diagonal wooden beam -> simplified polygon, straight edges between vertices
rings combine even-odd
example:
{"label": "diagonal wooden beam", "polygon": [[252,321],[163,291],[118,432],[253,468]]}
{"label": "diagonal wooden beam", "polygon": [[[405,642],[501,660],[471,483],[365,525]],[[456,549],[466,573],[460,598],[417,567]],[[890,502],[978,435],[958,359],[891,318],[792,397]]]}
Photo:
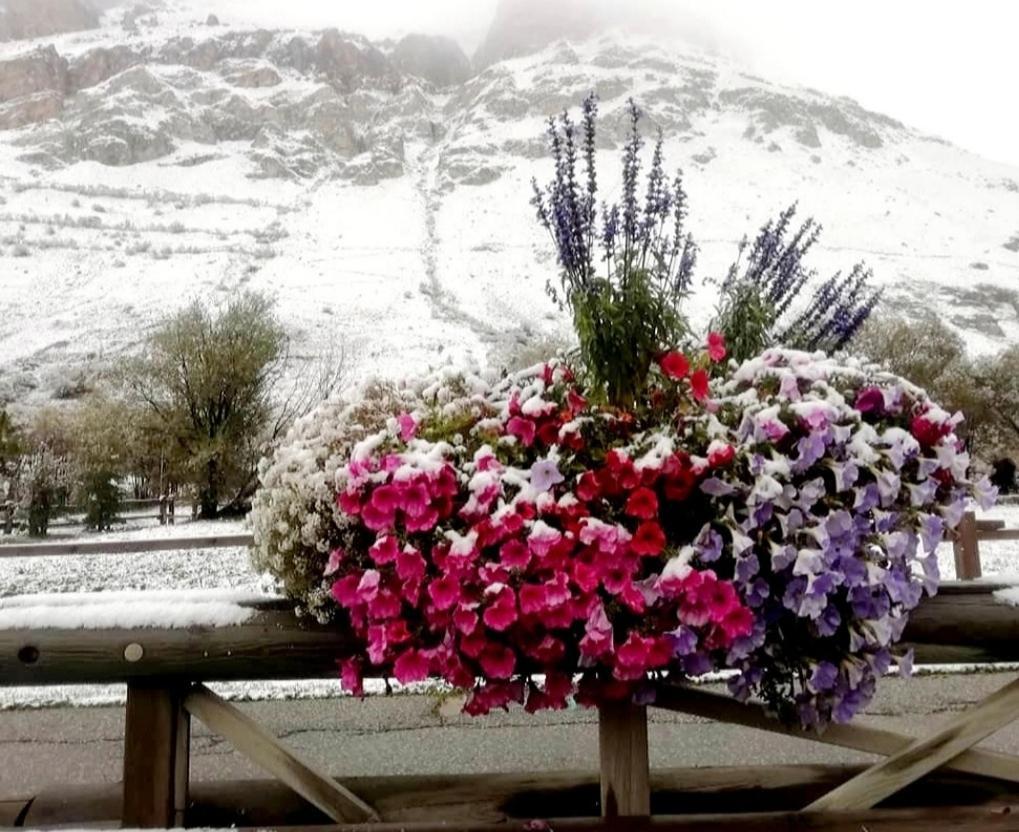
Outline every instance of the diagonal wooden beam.
{"label": "diagonal wooden beam", "polygon": [[[700,689],[672,684],[661,684],[657,689],[654,707],[690,714],[717,721],[742,725],[796,738],[887,756],[900,752],[914,742],[916,738],[895,732],[861,725],[845,724],[832,724],[821,733],[811,732],[784,723],[769,714],[761,703],[742,703],[728,696]],[[971,748],[945,764],[943,768],[1019,783],[1019,756]]]}
{"label": "diagonal wooden beam", "polygon": [[847,811],[868,809],[952,759],[1001,728],[1019,718],[1019,678],[985,698],[975,707],[961,714],[931,736],[911,742],[907,747],[861,773],[809,805],[805,811]]}
{"label": "diagonal wooden beam", "polygon": [[183,707],[208,727],[225,738],[239,751],[266,771],[285,783],[337,823],[379,821],[379,815],[372,807],[323,772],[297,757],[247,715],[202,685],[198,685],[184,698]]}

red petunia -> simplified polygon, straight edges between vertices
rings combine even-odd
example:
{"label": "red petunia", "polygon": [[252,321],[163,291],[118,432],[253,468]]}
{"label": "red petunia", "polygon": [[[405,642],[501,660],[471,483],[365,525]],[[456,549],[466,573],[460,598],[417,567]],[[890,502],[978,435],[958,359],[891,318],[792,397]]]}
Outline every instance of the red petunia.
{"label": "red petunia", "polygon": [[678,380],[685,378],[688,374],[690,369],[689,362],[685,355],[677,351],[672,351],[663,356],[660,362],[660,366],[663,372],[669,377]]}
{"label": "red petunia", "polygon": [[722,444],[711,443],[715,447],[709,447],[708,460],[709,466],[713,468],[723,467],[731,463],[735,456],[735,450],[732,445],[726,443]]}
{"label": "red petunia", "polygon": [[727,351],[724,336],[720,333],[712,332],[708,334],[707,343],[707,349],[709,357],[713,362],[718,362],[723,360],[727,356]]}
{"label": "red petunia", "polygon": [[947,423],[938,424],[923,414],[914,418],[911,423],[910,428],[912,434],[922,446],[931,447],[935,445],[945,436],[951,432],[951,425]]}
{"label": "red petunia", "polygon": [[662,551],[666,542],[665,535],[661,527],[656,521],[648,520],[639,525],[630,542],[631,551],[635,554],[643,556],[658,556]]}
{"label": "red petunia", "polygon": [[629,516],[644,520],[648,520],[657,516],[658,510],[658,500],[654,491],[646,487],[639,487],[632,492],[628,498],[623,511]]}
{"label": "red petunia", "polygon": [[690,377],[690,386],[692,394],[697,401],[702,401],[707,398],[709,391],[709,377],[707,372],[703,369],[698,369]]}

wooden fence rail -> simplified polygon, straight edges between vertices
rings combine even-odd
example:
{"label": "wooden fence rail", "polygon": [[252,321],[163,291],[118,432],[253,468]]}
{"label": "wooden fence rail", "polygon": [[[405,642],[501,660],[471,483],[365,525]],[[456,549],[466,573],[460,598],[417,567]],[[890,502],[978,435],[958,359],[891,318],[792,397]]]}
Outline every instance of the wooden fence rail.
{"label": "wooden fence rail", "polygon": [[1006,529],[1003,520],[978,520],[973,512],[967,512],[955,533],[953,543],[957,580],[974,580],[982,577],[982,570],[979,544],[981,540],[990,541],[1019,540],[1019,529]]}
{"label": "wooden fence rail", "polygon": [[[76,630],[53,628],[0,630],[0,679],[6,686],[128,682],[122,820],[126,825],[163,827],[185,823],[188,817],[190,724],[195,717],[338,824],[390,819],[386,789],[377,792],[382,802],[341,784],[295,755],[234,706],[222,701],[202,685],[204,681],[335,677],[335,659],[352,646],[346,632],[298,618],[284,601],[253,605],[251,619],[237,626],[216,628]],[[829,794],[827,789],[814,790],[809,798],[814,809],[833,809],[825,826],[814,813],[701,819],[655,819],[648,829],[853,829],[865,817],[870,829],[1013,828],[1010,821],[970,808],[898,816],[899,827],[890,824],[887,810],[868,811],[878,795],[891,795],[940,765],[958,777],[991,776],[1001,783],[992,794],[1019,798],[1019,758],[971,748],[974,742],[1019,715],[1019,682],[1014,682],[925,741],[864,726],[838,726],[824,741],[888,756],[888,761],[859,772]],[[1019,661],[1019,609],[997,600],[993,584],[947,583],[937,597],[925,600],[913,615],[904,638],[916,647],[920,661]],[[599,719],[601,813],[606,816],[645,817],[655,810],[650,798],[658,776],[648,768],[646,707],[627,704],[602,708]],[[662,684],[653,705],[816,740],[816,736],[775,722],[758,706],[744,706],[718,694]],[[632,829],[640,826],[575,819],[552,828]],[[454,821],[447,829],[487,828]],[[424,805],[412,819],[433,818]],[[542,775],[526,781],[540,792]]]}
{"label": "wooden fence rail", "polygon": [[215,548],[250,547],[253,543],[253,536],[248,533],[227,535],[216,535],[201,537],[172,537],[142,540],[87,541],[19,544],[0,544],[0,557],[40,557],[44,556],[121,554]]}
{"label": "wooden fence rail", "polygon": [[[120,682],[149,678],[171,681],[208,681],[325,678],[336,676],[336,657],[353,648],[348,632],[295,616],[289,601],[252,604],[252,617],[238,626],[167,629],[64,630],[60,629],[0,630],[0,679],[5,686]],[[995,600],[993,593],[1002,587],[983,583],[946,583],[936,597],[925,599],[912,614],[903,639],[917,651],[917,661],[935,664],[966,662],[1019,662],[1019,609]]]}
{"label": "wooden fence rail", "polygon": [[[237,626],[90,630],[50,628],[0,630],[0,684],[12,686],[127,682],[123,795],[116,820],[133,827],[167,827],[190,822],[190,721],[197,719],[299,795],[326,818],[349,829],[489,830],[493,812],[502,829],[651,830],[860,830],[1019,829],[1019,757],[972,748],[977,742],[1019,716],[1019,680],[1010,684],[972,709],[955,716],[927,739],[861,726],[838,726],[824,737],[776,723],[759,704],[746,706],[716,694],[660,683],[652,705],[879,754],[888,759],[821,784],[796,806],[805,812],[747,816],[649,817],[662,806],[652,798],[664,775],[649,770],[646,705],[604,705],[599,714],[600,777],[590,803],[605,819],[574,818],[549,826],[508,823],[515,815],[509,805],[545,788],[546,804],[561,813],[559,802],[578,792],[547,790],[545,775],[517,775],[507,804],[486,804],[481,821],[455,814],[449,823],[435,824],[450,807],[448,794],[437,810],[424,798],[392,815],[393,792],[407,786],[397,778],[379,778],[374,792],[340,783],[293,753],[234,706],[218,698],[202,684],[209,681],[336,677],[336,658],[354,648],[349,633],[297,617],[288,601],[251,604],[249,618]],[[936,597],[925,599],[911,615],[903,643],[915,648],[918,662],[1019,662],[1019,610],[995,595],[1003,587],[981,582],[947,582]],[[0,556],[34,557],[67,554],[105,554],[251,545],[250,534],[200,538],[1,546]],[[905,812],[871,808],[879,799],[900,794],[937,769],[939,778],[951,774],[960,790],[924,799],[938,801],[950,794],[995,805],[928,808]],[[1003,524],[982,522],[968,514],[956,539],[957,563],[979,565],[978,539],[1006,539]],[[5,813],[23,822],[33,821],[31,804],[0,800],[0,826]],[[737,781],[744,787],[779,775],[770,768]],[[460,791],[467,812],[479,805],[468,791]],[[710,786],[721,797],[733,779]],[[484,792],[500,774],[474,784]],[[64,815],[57,821],[66,825],[80,819]]]}

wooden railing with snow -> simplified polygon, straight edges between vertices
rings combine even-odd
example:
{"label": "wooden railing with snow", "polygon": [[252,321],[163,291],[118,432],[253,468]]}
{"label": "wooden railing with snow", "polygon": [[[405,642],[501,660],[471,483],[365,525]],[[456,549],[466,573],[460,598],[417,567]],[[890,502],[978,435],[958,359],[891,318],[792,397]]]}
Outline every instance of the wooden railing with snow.
{"label": "wooden railing with snow", "polygon": [[[232,793],[234,808],[273,824],[285,817],[308,820],[292,803],[309,804],[335,823],[395,821],[443,822],[441,830],[485,828],[474,821],[548,815],[626,816],[625,829],[645,829],[650,811],[672,813],[652,820],[655,830],[853,829],[1019,829],[1019,813],[999,812],[1002,801],[1019,804],[1019,758],[972,747],[983,737],[1019,717],[1019,680],[1009,685],[925,740],[858,725],[831,727],[819,736],[772,720],[762,709],[697,687],[661,685],[653,707],[870,752],[888,759],[847,779],[846,770],[811,766],[807,775],[789,768],[649,771],[646,708],[629,705],[603,708],[599,714],[600,773],[359,778],[338,781],[297,757],[245,715],[204,686],[209,681],[319,678],[335,677],[335,659],[349,645],[345,633],[297,618],[285,602],[257,604],[246,622],[230,627],[0,630],[0,685],[41,685],[126,682],[123,784],[114,796],[105,790],[106,807],[96,817],[73,818],[65,798],[55,822],[120,819],[127,826],[158,827],[208,821],[188,794],[218,805]],[[994,584],[953,582],[914,612],[904,638],[915,647],[917,661],[929,664],[1019,662],[1019,609],[999,601]],[[197,717],[293,792],[260,781],[260,786],[190,784],[191,717]],[[41,557],[227,547],[251,544],[250,534],[109,542],[16,544],[0,546],[0,557]],[[941,768],[922,800],[944,802],[946,794],[971,800],[974,794],[996,801],[992,806],[928,810],[873,810],[874,804]],[[673,817],[675,811],[703,807],[705,794],[742,794],[741,800],[768,809],[771,793],[808,811],[791,814]],[[1019,539],[1019,533],[967,516],[955,542],[958,573],[971,578],[975,539]],[[5,801],[0,796],[0,822],[47,822],[45,801]],[[601,822],[573,818],[552,828],[593,829]]]}
{"label": "wooden railing with snow", "polygon": [[[122,821],[126,826],[169,827],[197,820],[189,808],[190,719],[195,717],[337,824],[390,821],[452,822],[420,829],[485,829],[479,819],[518,817],[530,807],[557,814],[583,793],[579,814],[627,817],[625,823],[576,818],[555,822],[554,829],[627,829],[686,830],[823,829],[840,830],[1019,829],[1019,813],[1001,813],[1001,801],[1019,803],[1019,757],[972,748],[978,741],[1019,716],[1019,681],[1013,682],[930,737],[919,739],[863,726],[834,726],[821,735],[807,734],[770,718],[759,705],[743,705],[725,696],[694,687],[661,685],[654,706],[883,755],[887,759],[850,777],[815,774],[796,799],[806,812],[767,814],[656,817],[649,821],[653,785],[657,811],[696,804],[676,793],[742,787],[744,796],[769,789],[769,777],[789,777],[783,770],[748,770],[741,775],[683,771],[649,772],[646,708],[628,704],[604,707],[599,714],[600,776],[570,774],[358,779],[340,782],[292,753],[246,715],[203,685],[209,681],[320,678],[335,676],[335,659],[349,644],[344,632],[299,619],[284,602],[259,603],[245,622],[235,626],[176,629],[0,629],[0,683],[8,686],[127,682]],[[997,599],[993,585],[952,583],[914,612],[905,636],[922,663],[1019,662],[1019,609]],[[946,794],[992,795],[993,805],[911,810],[873,809],[879,802],[943,766],[956,788]],[[244,791],[245,805],[260,804],[279,792],[261,788]],[[23,811],[18,818],[38,826],[46,818]],[[942,803],[946,793],[931,792],[925,800]],[[589,790],[600,781],[600,798]],[[660,797],[671,789],[673,803]],[[63,816],[61,822],[90,820]]]}
{"label": "wooden railing with snow", "polygon": [[1003,520],[978,520],[973,512],[967,512],[955,533],[953,539],[956,575],[959,580],[971,580],[983,577],[979,541],[1004,541],[1019,540],[1019,529],[1006,529]]}

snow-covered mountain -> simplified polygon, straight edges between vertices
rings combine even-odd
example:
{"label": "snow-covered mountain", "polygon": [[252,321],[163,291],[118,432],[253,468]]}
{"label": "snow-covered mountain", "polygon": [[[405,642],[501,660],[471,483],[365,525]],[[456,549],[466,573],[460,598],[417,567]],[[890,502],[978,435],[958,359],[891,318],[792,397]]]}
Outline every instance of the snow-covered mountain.
{"label": "snow-covered mountain", "polygon": [[[564,322],[543,293],[555,260],[528,204],[532,174],[544,181],[550,172],[543,139],[543,120],[595,89],[602,103],[601,181],[612,198],[627,97],[634,96],[648,112],[647,132],[662,128],[668,164],[683,167],[692,208],[690,225],[702,249],[700,276],[722,275],[734,256],[737,241],[794,200],[826,226],[813,263],[825,273],[865,258],[887,290],[886,303],[910,315],[934,308],[968,336],[975,350],[993,350],[1019,335],[1019,169],[989,162],[840,97],[769,83],[725,61],[619,34],[557,41],[530,55],[472,64],[452,40],[421,36],[377,43],[346,33],[254,30],[220,19],[196,0],[149,1],[106,9],[97,27],[0,45],[0,399],[37,399],[72,391],[77,376],[138,345],[159,317],[194,297],[224,298],[245,287],[272,291],[303,355],[316,355],[345,345],[361,372],[404,373],[454,357],[483,359],[508,345],[563,328]],[[693,303],[706,316],[713,305],[707,288]],[[515,53],[489,36],[487,56]]]}

